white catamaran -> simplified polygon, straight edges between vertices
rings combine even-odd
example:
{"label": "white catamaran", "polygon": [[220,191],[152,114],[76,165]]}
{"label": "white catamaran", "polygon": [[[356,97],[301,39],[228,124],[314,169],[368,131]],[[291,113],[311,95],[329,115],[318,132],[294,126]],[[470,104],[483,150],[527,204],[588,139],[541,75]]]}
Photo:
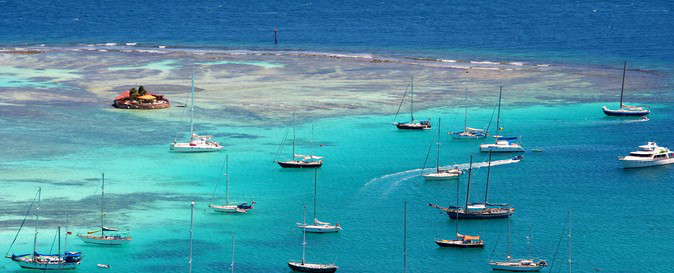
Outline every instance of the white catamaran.
{"label": "white catamaran", "polygon": [[319,221],[316,216],[317,210],[317,170],[315,170],[314,177],[314,191],[313,214],[313,223],[310,224],[306,222],[306,216],[303,223],[297,223],[298,227],[304,229],[302,230],[311,233],[329,233],[338,232],[342,229],[339,223],[333,225],[329,223]]}
{"label": "white catamaran", "polygon": [[88,243],[103,245],[125,245],[132,241],[132,237],[126,233],[121,233],[119,229],[115,228],[107,227],[104,225],[105,219],[104,205],[105,203],[104,195],[105,191],[105,177],[102,173],[101,186],[101,225],[100,229],[90,231],[85,234],[79,233],[77,235],[83,242]]}
{"label": "white catamaran", "polygon": [[170,144],[170,151],[175,152],[211,152],[220,151],[225,148],[218,143],[212,140],[212,136],[205,136],[199,135],[194,132],[194,72],[192,75],[191,101],[190,116],[190,142],[177,142],[177,136],[173,143]]}
{"label": "white catamaran", "polygon": [[[226,179],[225,188],[225,203],[221,205],[213,204],[209,204],[209,208],[210,208],[217,212],[234,213],[246,213],[253,209],[254,201],[252,201],[250,205],[248,203],[244,202],[234,204],[229,202],[229,181],[228,154],[225,159],[225,181]],[[213,199],[215,196],[215,192],[217,189],[220,179],[218,179],[218,183],[216,183],[216,187],[213,194]]]}
{"label": "white catamaran", "polygon": [[[45,270],[70,270],[75,269],[81,263],[81,252],[73,252],[67,251],[61,252],[61,245],[60,240],[61,238],[59,226],[57,233],[58,239],[58,250],[57,254],[40,254],[37,252],[37,248],[39,220],[39,215],[41,196],[41,188],[39,188],[35,197],[29,209],[29,213],[34,203],[36,204],[35,213],[35,230],[33,244],[32,254],[13,254],[9,256],[13,243],[10,246],[6,254],[6,258],[9,258],[22,268],[26,269]],[[23,223],[16,234],[17,238],[23,226]],[[66,233],[66,243],[67,241],[67,231]]]}
{"label": "white catamaran", "polygon": [[504,137],[499,135],[499,133],[502,129],[500,126],[501,100],[502,96],[502,87],[501,85],[499,92],[498,110],[496,132],[498,132],[492,136],[496,138],[496,142],[488,144],[480,144],[480,152],[493,152],[497,153],[518,152],[524,152],[524,150],[520,144],[517,137]]}

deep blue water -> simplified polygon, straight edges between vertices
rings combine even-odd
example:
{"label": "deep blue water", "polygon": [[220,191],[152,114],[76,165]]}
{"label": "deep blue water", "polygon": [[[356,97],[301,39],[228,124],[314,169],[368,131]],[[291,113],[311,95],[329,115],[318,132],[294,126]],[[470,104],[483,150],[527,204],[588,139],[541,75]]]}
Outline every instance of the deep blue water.
{"label": "deep blue water", "polygon": [[254,1],[14,1],[1,0],[0,6],[0,44],[58,44],[124,42],[135,42],[153,45],[162,44],[173,46],[201,46],[235,48],[273,48],[273,27],[279,27],[280,49],[333,50],[400,53],[417,56],[484,56],[578,60],[585,62],[612,62],[626,59],[641,66],[674,62],[674,21],[672,17],[673,2],[668,1],[491,1],[478,3],[471,1]]}

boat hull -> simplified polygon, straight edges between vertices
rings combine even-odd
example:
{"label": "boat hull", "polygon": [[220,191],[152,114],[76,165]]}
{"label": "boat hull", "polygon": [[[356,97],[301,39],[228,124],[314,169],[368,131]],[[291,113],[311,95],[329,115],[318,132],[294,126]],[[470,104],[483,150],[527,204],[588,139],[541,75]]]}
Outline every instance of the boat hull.
{"label": "boat hull", "polygon": [[288,262],[288,264],[289,268],[293,271],[300,272],[310,272],[325,273],[329,273],[336,272],[338,268],[336,265],[311,264],[298,262]]}
{"label": "boat hull", "polygon": [[342,228],[338,225],[306,225],[298,224],[298,227],[305,230],[308,233],[336,233],[342,230]]}
{"label": "boat hull", "polygon": [[508,146],[492,144],[484,144],[480,145],[480,152],[490,152],[490,151],[494,153],[507,153],[524,152],[524,150],[521,146],[517,145],[518,146],[511,146],[513,145]]}
{"label": "boat hull", "polygon": [[492,267],[492,270],[498,271],[519,272],[537,272],[541,270],[544,266],[538,265],[522,266],[516,263],[493,262],[488,264]]}
{"label": "boat hull", "polygon": [[438,246],[442,247],[461,248],[484,248],[484,244],[467,244],[462,242],[464,241],[454,240],[436,240],[435,242]]}
{"label": "boat hull", "polygon": [[191,143],[171,143],[169,146],[171,152],[182,153],[193,153],[212,152],[216,152],[220,151],[224,149],[224,147],[219,145],[199,145],[193,146],[189,144]]}
{"label": "boat hull", "polygon": [[460,211],[458,213],[450,210],[446,211],[450,219],[489,219],[508,218],[514,213],[514,209],[510,209],[503,212],[495,212],[491,213],[483,212],[471,212],[467,213]]}
{"label": "boat hull", "polygon": [[131,237],[126,237],[116,238],[113,236],[108,236],[104,237],[98,236],[90,236],[79,234],[76,236],[82,241],[86,243],[96,244],[101,245],[126,245],[132,241]]}
{"label": "boat hull", "polygon": [[603,107],[603,111],[605,115],[610,116],[621,116],[625,117],[646,116],[650,114],[650,110],[627,110],[623,109],[617,110],[612,110],[605,107]]}
{"label": "boat hull", "polygon": [[651,160],[642,161],[640,160],[628,160],[620,159],[620,163],[621,162],[624,169],[637,168],[651,167],[656,166],[666,165],[670,164],[674,164],[674,158],[667,158],[669,159]]}
{"label": "boat hull", "polygon": [[453,180],[458,179],[459,175],[460,174],[440,173],[428,173],[430,174],[426,174],[422,175],[425,181],[440,181]]}
{"label": "boat hull", "polygon": [[450,135],[452,139],[463,140],[471,140],[482,139],[486,138],[486,135],[467,135],[459,133],[450,133]]}
{"label": "boat hull", "polygon": [[242,209],[235,205],[225,205],[227,206],[219,205],[209,205],[209,208],[216,212],[229,213],[246,213],[250,210],[248,209]]}
{"label": "boat hull", "polygon": [[428,130],[432,127],[430,123],[426,124],[422,124],[414,123],[413,124],[407,123],[396,123],[395,126],[400,130]]}
{"label": "boat hull", "polygon": [[307,162],[297,161],[278,161],[277,163],[283,168],[320,168],[322,165],[322,160],[320,161]]}
{"label": "boat hull", "polygon": [[27,256],[13,256],[9,258],[22,268],[26,269],[47,270],[71,270],[75,269],[80,263],[80,261],[67,261],[62,258],[60,263],[58,257],[54,256],[36,256],[38,262],[34,262],[30,256],[26,255]]}

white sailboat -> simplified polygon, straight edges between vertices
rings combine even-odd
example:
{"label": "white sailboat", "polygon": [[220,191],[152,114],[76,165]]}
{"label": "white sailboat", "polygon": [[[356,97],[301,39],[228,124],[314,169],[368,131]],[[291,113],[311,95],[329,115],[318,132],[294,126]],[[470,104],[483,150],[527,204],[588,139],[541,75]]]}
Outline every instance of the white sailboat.
{"label": "white sailboat", "polygon": [[[225,191],[225,203],[221,205],[213,204],[209,204],[209,208],[217,212],[234,213],[246,213],[253,209],[254,201],[252,201],[250,205],[246,202],[234,204],[229,203],[229,187],[228,158],[227,154],[225,161],[225,178],[226,182]],[[216,184],[216,190],[219,182],[219,178]],[[215,197],[215,189],[214,191],[213,197]]]}
{"label": "white sailboat", "polygon": [[484,139],[486,136],[485,130],[468,127],[467,122],[468,118],[468,114],[467,110],[468,106],[467,103],[468,99],[467,90],[466,91],[466,103],[464,111],[464,130],[461,132],[448,132],[451,136],[452,139],[467,140],[480,139]]}
{"label": "white sailboat", "polygon": [[[302,256],[302,261],[292,261],[288,262],[289,268],[293,271],[301,272],[322,273],[330,273],[334,272],[339,268],[334,264],[324,264],[310,263],[306,263],[305,259],[306,249],[306,232],[308,232],[306,225],[303,228]],[[306,224],[306,205],[304,208],[304,221]]]}
{"label": "white sailboat", "polygon": [[532,258],[526,259],[511,259],[510,250],[510,217],[508,217],[507,240],[507,253],[505,261],[489,261],[488,264],[496,271],[524,272],[538,272],[547,265],[546,261]]}
{"label": "white sailboat", "polygon": [[462,174],[461,170],[457,168],[449,169],[440,169],[440,136],[441,128],[440,130],[441,123],[441,119],[438,119],[438,129],[437,140],[436,144],[437,148],[436,155],[436,171],[431,173],[421,174],[425,181],[440,181],[447,180],[456,179]]}
{"label": "white sailboat", "polygon": [[105,217],[104,207],[105,201],[104,197],[105,189],[105,179],[104,174],[102,174],[101,197],[101,228],[87,232],[86,234],[80,233],[77,234],[77,237],[81,239],[83,242],[88,243],[103,245],[125,245],[132,241],[132,237],[126,233],[120,233],[118,228],[105,227],[104,223]]}
{"label": "white sailboat", "polygon": [[501,85],[499,92],[498,112],[497,119],[496,134],[492,137],[496,138],[496,143],[482,144],[480,146],[480,152],[492,152],[496,153],[519,152],[524,152],[524,150],[520,144],[517,137],[508,137],[500,136],[499,133],[502,129],[500,126],[501,99],[502,97],[502,87]]}
{"label": "white sailboat", "polygon": [[[35,203],[36,205],[35,214],[36,218],[35,225],[35,229],[32,254],[13,254],[9,256],[13,243],[10,246],[5,257],[10,259],[22,268],[26,269],[47,270],[72,270],[77,268],[81,261],[81,252],[71,252],[67,251],[61,252],[60,233],[60,226],[58,229],[58,250],[57,254],[39,254],[37,251],[37,247],[39,220],[39,215],[41,195],[41,188],[39,188],[31,206]],[[23,226],[23,223],[17,232],[17,238]]]}
{"label": "white sailboat", "polygon": [[303,223],[297,223],[298,227],[304,229],[302,230],[311,233],[329,233],[338,232],[342,229],[339,223],[333,225],[327,222],[322,222],[318,220],[316,216],[317,210],[317,170],[315,170],[314,181],[314,192],[313,223],[307,223],[305,218]]}
{"label": "white sailboat", "polygon": [[624,104],[623,100],[624,96],[624,91],[626,71],[626,60],[624,63],[623,75],[622,80],[620,100],[619,108],[615,110],[609,108],[605,106],[602,107],[603,112],[608,116],[637,117],[644,117],[650,114],[650,110],[644,108],[639,106],[632,106]]}
{"label": "white sailboat", "polygon": [[190,121],[190,142],[177,142],[177,138],[170,145],[170,151],[175,152],[213,152],[220,151],[225,148],[218,143],[212,140],[212,136],[204,136],[196,134],[194,130],[194,122],[193,124],[194,116],[194,73],[192,73],[191,103],[190,114],[191,114]]}

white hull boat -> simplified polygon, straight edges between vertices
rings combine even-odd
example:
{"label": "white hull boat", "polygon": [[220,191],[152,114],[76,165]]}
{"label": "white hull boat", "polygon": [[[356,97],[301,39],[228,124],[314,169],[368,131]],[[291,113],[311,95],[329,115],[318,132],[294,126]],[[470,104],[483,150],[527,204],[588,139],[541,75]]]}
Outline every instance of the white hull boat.
{"label": "white hull boat", "polygon": [[170,151],[175,152],[187,153],[196,152],[215,152],[220,151],[225,148],[218,143],[211,141],[209,137],[205,137],[199,136],[195,134],[190,142],[174,142],[169,145]]}
{"label": "white hull boat", "polygon": [[440,181],[457,179],[462,173],[460,170],[456,169],[451,169],[453,170],[441,170],[440,172],[424,174],[422,175],[425,181]]}
{"label": "white hull boat", "polygon": [[624,168],[638,168],[656,166],[665,165],[674,163],[674,153],[667,148],[658,146],[655,142],[649,142],[645,145],[641,145],[637,151],[631,152],[628,156],[620,157],[619,160],[622,164]]}
{"label": "white hull boat", "polygon": [[190,113],[190,138],[189,142],[178,142],[177,138],[169,146],[171,152],[189,153],[200,152],[215,152],[220,151],[225,148],[218,143],[212,140],[212,136],[201,136],[195,133],[194,126],[194,72],[192,75],[191,104]]}
{"label": "white hull boat", "polygon": [[208,206],[215,212],[234,213],[246,213],[251,209],[242,209],[235,205],[212,205],[212,204]]}
{"label": "white hull boat", "polygon": [[87,235],[81,234],[76,235],[80,238],[80,240],[86,243],[96,244],[103,245],[126,245],[132,241],[132,237],[113,236]]}
{"label": "white hull boat", "polygon": [[328,224],[330,223],[326,223],[317,221],[313,224],[302,224],[298,223],[298,227],[304,229],[306,232],[311,233],[335,233],[341,231],[342,229],[339,224],[333,225]]}
{"label": "white hull boat", "polygon": [[501,137],[497,139],[496,143],[486,144],[480,144],[480,152],[508,153],[509,152],[525,152],[521,145],[517,141],[517,137]]}
{"label": "white hull boat", "polygon": [[493,270],[499,271],[522,272],[537,272],[541,270],[545,265],[540,262],[536,263],[530,260],[523,260],[521,261],[499,262],[490,262],[489,264]]}
{"label": "white hull boat", "polygon": [[22,268],[26,269],[47,270],[71,270],[75,269],[80,263],[80,261],[72,262],[66,262],[62,257],[58,257],[58,255],[50,256],[36,256],[36,261],[32,260],[29,255],[21,257],[15,257],[11,259]]}

